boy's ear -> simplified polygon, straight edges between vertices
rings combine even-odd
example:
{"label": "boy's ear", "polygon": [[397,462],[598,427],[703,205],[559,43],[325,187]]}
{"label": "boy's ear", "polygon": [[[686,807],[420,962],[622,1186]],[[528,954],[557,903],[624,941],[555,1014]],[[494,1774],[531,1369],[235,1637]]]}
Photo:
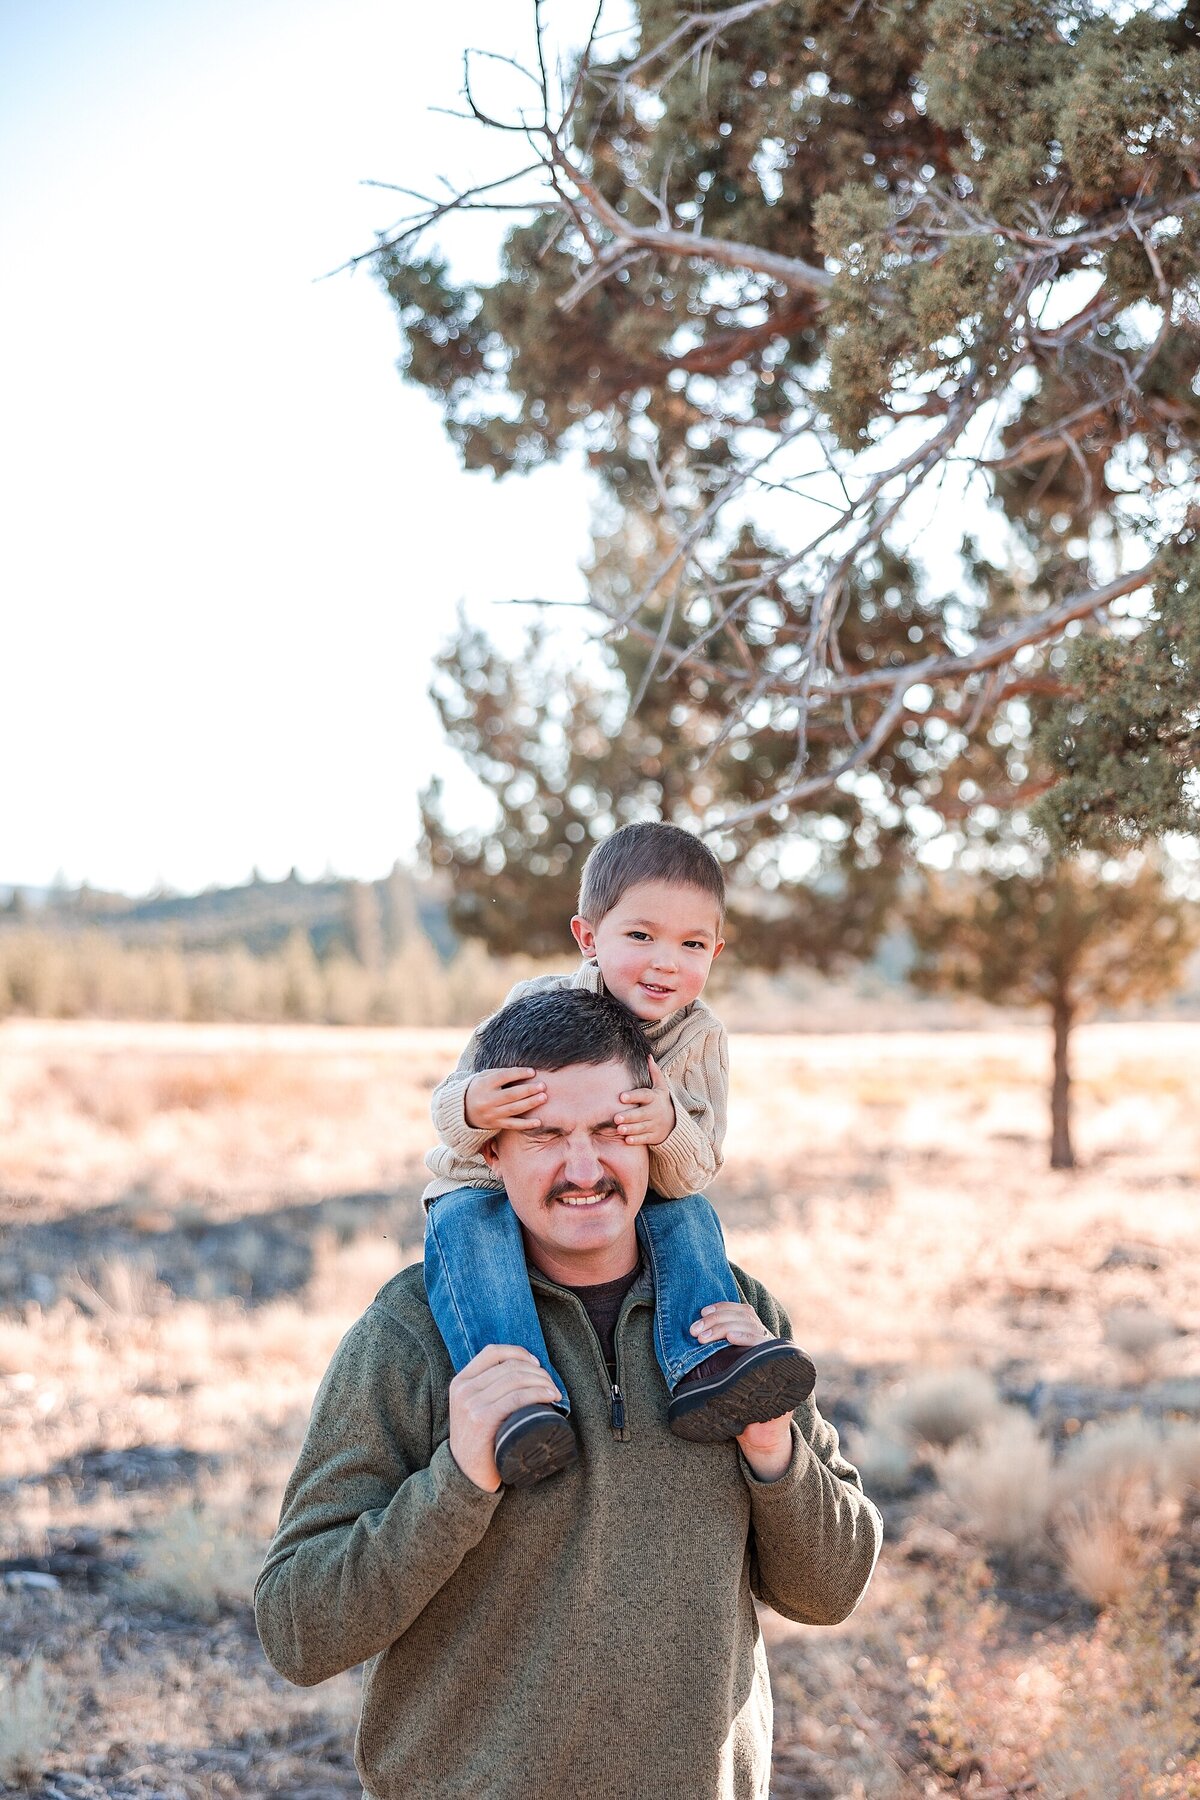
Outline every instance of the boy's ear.
{"label": "boy's ear", "polygon": [[725,946],[725,940],[722,938],[718,938],[713,953],[713,962],[719,956]]}
{"label": "boy's ear", "polygon": [[596,956],[595,931],[590,922],[581,915],[577,914],[572,918],[570,927],[573,936],[584,957],[592,961]]}

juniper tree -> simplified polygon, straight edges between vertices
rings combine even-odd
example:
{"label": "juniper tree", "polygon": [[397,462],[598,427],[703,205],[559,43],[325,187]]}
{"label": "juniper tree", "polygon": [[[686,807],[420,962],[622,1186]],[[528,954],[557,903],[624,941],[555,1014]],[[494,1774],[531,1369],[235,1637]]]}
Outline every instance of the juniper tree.
{"label": "juniper tree", "polygon": [[[757,799],[713,801],[711,816],[729,824],[853,794],[864,818],[962,804],[963,758],[1018,716],[1031,693],[1063,702],[1046,749],[1062,784],[1042,796],[1039,816],[1063,843],[1192,826],[1198,717],[1196,484],[1200,426],[1200,3],[1111,7],[1096,0],[913,0],[901,7],[758,0],[706,10],[635,0],[629,34],[598,31],[560,78],[532,7],[528,101],[501,115],[480,105],[469,58],[465,108],[497,150],[495,181],[418,205],[371,253],[400,315],[408,377],[436,397],[466,466],[505,475],[581,452],[620,512],[658,517],[664,553],[627,599],[592,593],[598,615],[650,655],[652,684],[688,673],[717,693],[736,737],[772,742],[773,777]],[[922,525],[951,542],[975,520],[1007,589],[972,580],[970,553],[952,578],[927,570],[919,616],[888,579],[888,559],[920,547]],[[511,208],[498,275],[482,282],[451,271],[444,238],[456,208]],[[762,527],[753,556],[737,554],[747,519]],[[1019,780],[1000,799],[1030,801]]]}
{"label": "juniper tree", "polygon": [[1158,860],[1148,855],[1103,859],[1095,855],[1061,859],[1045,856],[1027,839],[1008,831],[973,873],[963,866],[946,876],[930,875],[905,910],[917,958],[910,976],[917,986],[971,994],[997,1004],[1044,1008],[1053,1030],[1053,1068],[1050,1097],[1052,1168],[1065,1169],[1075,1165],[1071,1133],[1070,1032],[1081,1017],[1100,1008],[1156,1000],[1178,983],[1186,958],[1200,939],[1196,906],[1171,893]]}

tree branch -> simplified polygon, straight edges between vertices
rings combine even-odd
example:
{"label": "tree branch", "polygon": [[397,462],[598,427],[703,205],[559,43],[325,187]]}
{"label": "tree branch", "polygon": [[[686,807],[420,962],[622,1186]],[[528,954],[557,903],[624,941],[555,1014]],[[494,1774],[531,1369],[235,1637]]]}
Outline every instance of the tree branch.
{"label": "tree branch", "polygon": [[[786,257],[754,245],[703,236],[684,230],[667,230],[659,226],[637,227],[611,206],[577,166],[573,164],[551,134],[551,155],[557,169],[566,177],[591,215],[611,233],[618,246],[646,250],[656,254],[704,261],[758,275],[794,291],[815,295],[822,301],[833,285],[834,276],[827,270],[797,258]],[[570,310],[578,298],[573,290],[557,302],[565,310]]]}

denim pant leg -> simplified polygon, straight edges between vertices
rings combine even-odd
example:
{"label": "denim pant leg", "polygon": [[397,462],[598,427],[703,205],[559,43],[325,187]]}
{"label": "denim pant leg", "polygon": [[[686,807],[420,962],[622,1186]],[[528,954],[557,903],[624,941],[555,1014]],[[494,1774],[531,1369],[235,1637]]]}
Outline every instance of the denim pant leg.
{"label": "denim pant leg", "polygon": [[430,1309],[457,1372],[489,1344],[517,1345],[531,1352],[559,1387],[564,1411],[570,1411],[566,1385],[551,1363],[532,1294],[520,1225],[503,1190],[463,1187],[434,1199],[427,1213],[424,1258],[425,1285]]}
{"label": "denim pant leg", "polygon": [[701,1343],[688,1330],[705,1305],[726,1301],[741,1303],[743,1299],[728,1263],[721,1226],[713,1206],[702,1194],[668,1200],[649,1198],[638,1215],[639,1230],[649,1258],[655,1285],[655,1351],[669,1386],[674,1388],[683,1376],[727,1343],[723,1338]]}

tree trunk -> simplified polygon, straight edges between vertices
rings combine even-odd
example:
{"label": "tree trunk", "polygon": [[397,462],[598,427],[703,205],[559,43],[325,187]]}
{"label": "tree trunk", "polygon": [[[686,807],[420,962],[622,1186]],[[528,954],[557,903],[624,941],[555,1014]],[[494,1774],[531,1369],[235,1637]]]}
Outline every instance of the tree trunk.
{"label": "tree trunk", "polygon": [[1053,1076],[1051,1098],[1051,1119],[1052,1129],[1050,1165],[1052,1169],[1070,1169],[1075,1167],[1070,1131],[1070,1101],[1069,1038],[1073,1020],[1073,1009],[1066,995],[1055,995],[1052,1008],[1054,1043]]}

